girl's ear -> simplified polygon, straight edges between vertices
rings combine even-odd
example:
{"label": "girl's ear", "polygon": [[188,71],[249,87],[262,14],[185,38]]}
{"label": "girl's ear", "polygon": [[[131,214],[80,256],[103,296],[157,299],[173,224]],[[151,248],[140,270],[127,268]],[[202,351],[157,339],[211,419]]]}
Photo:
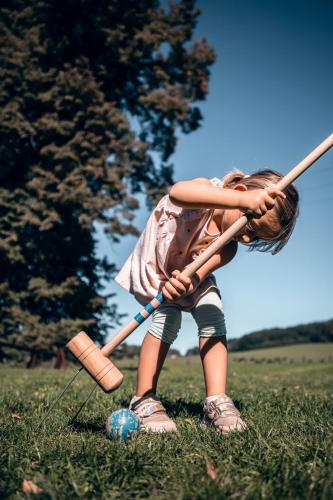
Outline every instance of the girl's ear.
{"label": "girl's ear", "polygon": [[241,191],[247,191],[248,189],[246,185],[241,183],[236,184],[233,188],[233,189]]}

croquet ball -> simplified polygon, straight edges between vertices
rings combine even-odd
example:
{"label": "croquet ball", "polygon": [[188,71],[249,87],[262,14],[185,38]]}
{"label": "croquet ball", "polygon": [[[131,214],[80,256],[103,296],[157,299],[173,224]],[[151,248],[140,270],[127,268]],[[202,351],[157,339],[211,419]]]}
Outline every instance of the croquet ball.
{"label": "croquet ball", "polygon": [[106,428],[107,436],[111,439],[122,439],[126,440],[134,435],[139,432],[140,428],[139,420],[136,414],[132,411],[128,409],[119,409],[111,414],[107,419],[106,424]]}

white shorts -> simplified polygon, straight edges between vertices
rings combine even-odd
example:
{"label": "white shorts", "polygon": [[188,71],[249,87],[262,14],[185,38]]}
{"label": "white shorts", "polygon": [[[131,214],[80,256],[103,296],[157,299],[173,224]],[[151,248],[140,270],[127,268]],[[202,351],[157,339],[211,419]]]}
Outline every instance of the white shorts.
{"label": "white shorts", "polygon": [[[226,330],[223,303],[217,291],[213,289],[201,297],[195,306],[190,312],[197,324],[199,337],[226,337]],[[152,323],[148,331],[155,337],[168,344],[172,344],[176,338],[181,326],[181,310],[179,306],[175,304],[163,303],[156,309],[152,315]]]}

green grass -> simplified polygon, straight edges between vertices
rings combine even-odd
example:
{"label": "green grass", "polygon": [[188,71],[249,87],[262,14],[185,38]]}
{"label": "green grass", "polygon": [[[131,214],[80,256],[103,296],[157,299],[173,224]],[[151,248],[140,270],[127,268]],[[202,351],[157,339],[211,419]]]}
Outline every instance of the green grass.
{"label": "green grass", "polygon": [[320,362],[324,363],[329,362],[333,362],[333,343],[310,343],[306,344],[301,344],[271,348],[259,349],[242,352],[235,352],[231,354],[231,358],[235,361],[270,362],[270,361],[281,362],[300,362],[304,363],[311,362]]}
{"label": "green grass", "polygon": [[[229,373],[229,393],[236,400],[249,427],[247,431],[226,436],[216,433],[212,428],[201,428],[201,403],[204,396],[204,387],[199,359],[169,359],[160,379],[159,393],[170,414],[176,421],[179,431],[178,435],[141,435],[127,443],[108,440],[105,435],[104,426],[106,416],[116,409],[126,406],[134,391],[136,362],[123,361],[117,365],[122,367],[125,377],[124,385],[112,395],[106,395],[99,389],[74,426],[70,427],[67,423],[91,387],[91,380],[83,372],[61,401],[40,432],[34,429],[50,403],[74,371],[70,369],[61,371],[43,368],[33,370],[5,367],[0,368],[2,387],[0,416],[1,420],[1,498],[24,498],[21,487],[24,478],[32,480],[44,490],[38,497],[56,499],[79,498],[126,499],[135,498],[178,499],[235,498],[258,499],[332,498],[333,490],[332,456],[333,430],[332,364],[316,362],[308,363],[241,363],[231,362]],[[207,462],[215,474],[215,480],[207,473]]]}

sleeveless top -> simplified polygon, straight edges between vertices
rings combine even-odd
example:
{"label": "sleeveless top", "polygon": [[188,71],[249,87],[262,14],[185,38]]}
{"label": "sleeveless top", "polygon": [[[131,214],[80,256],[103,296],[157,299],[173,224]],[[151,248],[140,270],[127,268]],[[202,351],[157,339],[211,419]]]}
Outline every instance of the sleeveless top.
{"label": "sleeveless top", "polygon": [[[201,208],[197,209],[188,209],[174,205],[167,194],[159,202],[148,219],[145,229],[138,240],[133,251],[114,280],[129,291],[143,305],[151,301],[161,290],[170,277],[173,270],[177,269],[181,271],[201,253],[214,240],[222,234],[220,233],[210,234],[207,228],[214,213],[214,209]],[[185,296],[172,303],[179,306],[183,311],[190,311],[196,304],[201,297],[213,288],[219,293],[214,276],[210,274],[200,283],[191,294]],[[217,178],[209,180],[214,187],[223,187],[223,181]]]}

